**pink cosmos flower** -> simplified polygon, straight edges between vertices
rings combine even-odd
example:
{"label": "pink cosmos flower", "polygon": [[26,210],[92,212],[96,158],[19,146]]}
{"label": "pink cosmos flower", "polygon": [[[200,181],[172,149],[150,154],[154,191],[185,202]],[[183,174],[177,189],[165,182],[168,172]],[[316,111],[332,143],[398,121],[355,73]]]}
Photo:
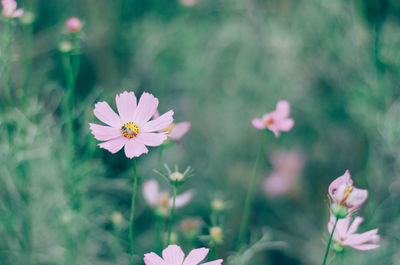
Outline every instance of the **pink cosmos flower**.
{"label": "pink cosmos flower", "polygon": [[82,24],[79,18],[75,17],[70,17],[66,22],[66,27],[68,31],[72,33],[76,33],[80,31],[82,27]]}
{"label": "pink cosmos flower", "polygon": [[[333,237],[336,242],[343,246],[348,246],[360,250],[369,250],[374,249],[379,247],[378,243],[380,238],[378,234],[378,229],[374,229],[367,232],[360,234],[355,233],[362,222],[363,218],[359,217],[355,217],[353,221],[350,226],[350,215],[345,218],[339,220],[335,229]],[[331,213],[330,221],[328,224],[329,233],[331,233],[335,222],[335,218]]]}
{"label": "pink cosmos flower", "polygon": [[[149,180],[144,183],[142,187],[142,191],[145,199],[149,205],[154,207],[171,208],[173,203],[173,199],[168,192],[160,192],[158,182],[154,180]],[[194,190],[189,190],[177,196],[175,200],[175,207],[180,208],[188,204],[192,199],[194,195]]]}
{"label": "pink cosmos flower", "polygon": [[[210,249],[204,248],[193,249],[186,258],[184,258],[185,255],[180,247],[176,245],[170,245],[162,251],[162,258],[153,252],[144,255],[144,261],[146,265],[198,265],[207,255]],[[203,263],[200,265],[218,265],[222,264],[223,260],[219,259],[209,262]]]}
{"label": "pink cosmos flower", "polygon": [[304,156],[298,152],[276,152],[271,158],[271,163],[274,167],[274,171],[264,180],[263,185],[263,189],[265,193],[268,197],[276,197],[288,193],[293,190],[297,183],[299,177],[304,166],[305,160]]}
{"label": "pink cosmos flower", "polygon": [[198,2],[198,0],[180,0],[181,4],[188,7],[191,7],[197,4]]}
{"label": "pink cosmos flower", "polygon": [[332,198],[335,204],[346,206],[349,210],[353,210],[360,207],[366,200],[368,196],[368,191],[364,189],[358,189],[353,186],[353,181],[350,174],[347,169],[344,174],[333,181],[330,185],[328,189],[330,197]]}
{"label": "pink cosmos flower", "polygon": [[[169,133],[168,138],[172,140],[180,142],[181,141],[183,136],[189,131],[191,127],[191,123],[187,121],[183,122],[177,123],[170,123],[172,124],[163,130],[163,131]],[[160,116],[158,111],[157,110],[153,117],[155,119],[159,117]]]}
{"label": "pink cosmos flower", "polygon": [[151,94],[145,92],[141,95],[138,105],[134,92],[126,92],[126,91],[116,96],[116,103],[119,114],[118,116],[106,102],[99,102],[95,105],[94,112],[95,116],[101,121],[109,126],[106,126],[89,123],[92,133],[98,141],[106,141],[98,145],[114,154],[124,147],[125,155],[129,158],[137,157],[148,152],[147,146],[160,146],[167,138],[167,132],[156,132],[162,130],[169,126],[173,120],[173,111],[171,110],[160,116],[159,118],[149,121],[154,114],[158,106],[158,99]]}
{"label": "pink cosmos flower", "polygon": [[263,115],[261,119],[257,118],[253,119],[252,123],[255,128],[259,130],[268,129],[272,131],[276,137],[280,137],[280,131],[286,132],[291,130],[294,125],[294,120],[288,117],[290,113],[290,106],[289,102],[283,100],[278,102],[276,106],[276,110],[273,111],[264,115]]}
{"label": "pink cosmos flower", "polygon": [[2,7],[2,15],[7,18],[15,18],[20,17],[23,15],[24,11],[23,9],[17,9],[17,4],[15,0],[3,0],[1,1]]}

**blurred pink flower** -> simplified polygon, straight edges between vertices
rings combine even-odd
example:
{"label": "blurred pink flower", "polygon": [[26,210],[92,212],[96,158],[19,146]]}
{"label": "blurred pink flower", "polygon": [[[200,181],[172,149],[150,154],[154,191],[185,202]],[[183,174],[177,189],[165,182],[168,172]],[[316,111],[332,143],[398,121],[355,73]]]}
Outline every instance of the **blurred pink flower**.
{"label": "blurred pink flower", "polygon": [[[173,199],[171,195],[167,192],[159,192],[159,185],[157,181],[153,180],[149,180],[144,183],[142,187],[143,196],[149,205],[155,207],[171,208],[173,203]],[[175,207],[180,208],[188,204],[192,199],[194,195],[194,190],[189,190],[177,196],[175,200]]]}
{"label": "blurred pink flower", "polygon": [[[183,136],[189,131],[191,127],[191,123],[187,121],[183,122],[177,123],[171,123],[171,125],[161,131],[166,132],[168,132],[168,138],[179,142],[181,141]],[[155,119],[159,117],[160,116],[157,110],[153,117]]]}
{"label": "blurred pink flower", "polygon": [[65,24],[68,31],[72,33],[76,33],[80,31],[82,27],[82,24],[79,18],[75,17],[70,17],[66,22],[66,24]]}
{"label": "blurred pink flower", "polygon": [[[355,233],[362,222],[363,218],[359,217],[355,217],[353,221],[350,226],[350,214],[345,219],[339,219],[336,227],[334,233],[333,237],[336,242],[343,246],[348,246],[360,250],[369,250],[374,249],[379,247],[378,243],[380,238],[378,234],[378,229],[374,229],[364,233],[360,234]],[[330,220],[328,227],[329,233],[331,233],[336,219],[331,213]]]}
{"label": "blurred pink flower", "polygon": [[[198,265],[207,255],[210,249],[204,248],[193,249],[184,260],[185,255],[180,247],[176,245],[170,245],[162,251],[162,258],[153,252],[144,255],[144,261],[146,265]],[[219,259],[213,261],[200,264],[203,265],[218,265],[222,264],[223,260]]]}
{"label": "blurred pink flower", "polygon": [[329,194],[332,199],[336,205],[342,205],[346,207],[350,210],[353,210],[360,207],[364,203],[368,197],[368,191],[364,189],[358,189],[353,186],[353,181],[350,174],[347,169],[344,174],[333,181],[330,185],[328,189]]}
{"label": "blurred pink flower", "polygon": [[21,17],[23,15],[24,11],[23,9],[17,9],[17,4],[15,0],[3,0],[1,1],[2,7],[2,14],[4,17],[11,18]]}
{"label": "blurred pink flower", "polygon": [[155,132],[166,128],[173,122],[173,111],[171,110],[160,116],[159,118],[149,121],[154,114],[158,106],[158,99],[151,94],[144,92],[141,97],[138,104],[134,92],[126,92],[126,91],[116,96],[116,103],[119,115],[114,112],[107,102],[98,102],[95,106],[94,113],[97,118],[109,126],[105,126],[91,123],[89,123],[92,133],[98,141],[106,141],[98,145],[114,154],[124,147],[125,155],[129,158],[137,157],[148,152],[147,146],[160,146],[167,138],[167,133],[163,132]]}
{"label": "blurred pink flower", "polygon": [[277,152],[271,157],[270,161],[274,168],[274,171],[264,180],[263,185],[263,189],[265,193],[268,197],[274,197],[282,195],[288,193],[294,189],[297,185],[297,181],[303,169],[305,161],[304,157],[301,153],[297,152]]}
{"label": "blurred pink flower", "polygon": [[191,7],[197,4],[198,2],[198,0],[180,0],[180,3],[185,6],[190,7]]}
{"label": "blurred pink flower", "polygon": [[289,102],[283,100],[278,102],[276,106],[276,110],[273,111],[264,115],[263,115],[261,119],[257,118],[253,119],[252,123],[255,128],[259,130],[268,129],[272,131],[276,137],[280,137],[280,131],[286,132],[291,130],[294,125],[294,120],[288,117],[290,113],[290,106]]}

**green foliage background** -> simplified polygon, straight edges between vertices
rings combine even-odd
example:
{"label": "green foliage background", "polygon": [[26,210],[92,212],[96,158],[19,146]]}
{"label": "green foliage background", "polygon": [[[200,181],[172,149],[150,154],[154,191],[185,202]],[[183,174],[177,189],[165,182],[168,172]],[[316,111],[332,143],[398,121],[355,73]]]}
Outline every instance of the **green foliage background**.
{"label": "green foliage background", "polygon": [[[184,148],[174,146],[164,151],[163,158],[168,165],[193,166],[195,176],[182,185],[182,190],[196,189],[195,199],[190,205],[178,210],[175,231],[179,231],[179,220],[186,216],[201,216],[209,225],[210,203],[217,195],[227,201],[228,208],[222,219],[224,240],[217,255],[230,265],[240,223],[246,191],[260,140],[260,132],[251,127],[251,119],[273,109],[278,100],[285,99],[291,103],[296,126],[276,140],[270,133],[267,141],[266,155],[278,150],[301,150],[306,156],[307,162],[297,194],[277,199],[268,199],[258,190],[250,225],[252,243],[264,236],[270,242],[252,256],[250,264],[320,264],[328,236],[326,225],[329,218],[327,188],[331,181],[349,168],[357,186],[369,189],[369,199],[359,213],[365,220],[361,227],[363,231],[378,227],[381,235],[381,249],[365,252],[346,250],[336,264],[400,264],[399,198],[400,194],[399,168],[400,104],[400,2],[393,0],[200,0],[194,7],[187,7],[176,1],[156,0],[61,0],[53,1],[25,0],[17,3],[36,15],[32,28],[15,20],[13,27],[11,86],[2,85],[2,94],[7,88],[12,93],[13,103],[0,111],[0,264],[128,264],[128,224],[131,192],[132,162],[121,152],[115,155],[97,147],[87,124],[97,121],[92,112],[95,102],[107,100],[115,109],[114,96],[125,90],[134,90],[137,96],[146,90],[160,99],[160,111],[175,110],[175,121],[192,121],[192,129],[184,138]],[[75,89],[75,132],[77,143],[75,148],[66,135],[61,104],[64,98],[65,82],[58,45],[66,36],[64,21],[71,16],[78,16],[84,23],[81,39],[81,65]],[[154,217],[140,192],[137,203],[135,244],[138,264],[142,264],[142,254],[155,250]],[[157,164],[159,150],[155,148],[138,160],[140,184],[151,177],[163,181],[152,169],[160,169]],[[120,211],[126,220],[116,233],[110,218],[114,211]],[[184,251],[208,244],[200,240],[189,242],[179,237]],[[261,177],[267,176],[272,170],[267,158],[262,167]],[[1,21],[0,35],[5,31],[5,22]],[[30,65],[30,47],[34,47]],[[30,29],[34,39],[30,43]]]}

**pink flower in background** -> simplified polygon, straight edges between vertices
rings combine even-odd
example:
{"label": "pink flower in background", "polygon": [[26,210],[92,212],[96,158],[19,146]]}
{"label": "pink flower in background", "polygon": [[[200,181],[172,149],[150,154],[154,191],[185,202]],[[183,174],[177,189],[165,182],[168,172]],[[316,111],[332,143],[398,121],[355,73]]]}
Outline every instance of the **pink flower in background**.
{"label": "pink flower in background", "polygon": [[[153,252],[144,255],[144,261],[146,265],[198,265],[207,255],[210,249],[204,248],[193,249],[186,258],[184,258],[185,255],[180,247],[176,245],[170,245],[162,251],[162,258]],[[200,265],[218,265],[222,264],[223,260],[219,259],[209,262],[203,263]]]}
{"label": "pink flower in background", "polygon": [[24,11],[23,9],[17,9],[17,4],[15,0],[3,0],[1,1],[2,7],[2,14],[4,17],[11,18],[15,18],[20,17],[23,15]]}
{"label": "pink flower in background", "polygon": [[282,100],[277,102],[276,110],[273,111],[264,115],[263,115],[261,119],[257,118],[253,119],[252,123],[255,128],[259,130],[268,129],[272,131],[276,137],[280,137],[280,131],[286,132],[291,130],[294,125],[294,120],[288,117],[290,113],[290,104],[286,101]]}
{"label": "pink flower in background", "polygon": [[72,33],[76,33],[80,31],[82,27],[82,24],[79,18],[75,17],[70,17],[66,22],[66,27],[68,31]]}
{"label": "pink flower in background", "polygon": [[198,2],[198,0],[180,0],[180,3],[185,6],[190,7],[195,6]]}
{"label": "pink flower in background", "polygon": [[293,190],[296,186],[298,181],[297,181],[303,169],[305,161],[304,157],[301,153],[297,152],[278,152],[273,154],[270,160],[275,170],[264,180],[263,185],[263,189],[265,193],[268,197],[274,197],[282,195],[288,193]]}
{"label": "pink flower in background", "polygon": [[148,152],[147,146],[160,146],[167,138],[167,133],[158,131],[165,129],[173,122],[173,111],[171,110],[160,116],[159,118],[149,121],[156,111],[158,106],[158,99],[151,94],[144,92],[141,97],[138,104],[134,92],[126,92],[126,91],[116,96],[116,103],[119,115],[114,112],[107,102],[98,102],[95,106],[94,113],[97,118],[109,126],[106,126],[89,123],[92,133],[98,141],[106,141],[98,145],[114,154],[124,147],[125,155],[129,158],[137,157]]}
{"label": "pink flower in background", "polygon": [[[181,141],[183,136],[189,131],[191,127],[191,123],[187,121],[183,122],[175,123],[171,123],[171,125],[163,130],[164,132],[168,132],[168,138],[179,142]],[[159,117],[159,114],[157,110],[153,117],[154,119]]]}
{"label": "pink flower in background", "polygon": [[[159,192],[159,185],[157,181],[153,180],[149,180],[144,183],[142,187],[143,196],[149,205],[155,207],[171,208],[173,203],[173,199],[168,192]],[[192,200],[194,193],[191,189],[177,196],[175,200],[175,207],[180,208],[188,204]]]}
{"label": "pink flower in background", "polygon": [[368,191],[364,189],[358,189],[353,186],[353,181],[350,174],[347,169],[344,174],[333,181],[329,186],[328,191],[330,196],[337,205],[342,205],[346,207],[350,210],[353,210],[360,207],[366,200],[368,196]]}
{"label": "pink flower in background", "polygon": [[[350,215],[343,219],[339,219],[335,229],[333,237],[336,242],[343,246],[348,246],[360,250],[369,250],[374,249],[379,247],[378,243],[380,238],[378,234],[378,229],[374,229],[367,232],[360,234],[355,233],[362,222],[363,218],[359,217],[355,217],[353,221],[350,226]],[[332,214],[329,221],[328,226],[329,233],[331,233],[336,219]]]}

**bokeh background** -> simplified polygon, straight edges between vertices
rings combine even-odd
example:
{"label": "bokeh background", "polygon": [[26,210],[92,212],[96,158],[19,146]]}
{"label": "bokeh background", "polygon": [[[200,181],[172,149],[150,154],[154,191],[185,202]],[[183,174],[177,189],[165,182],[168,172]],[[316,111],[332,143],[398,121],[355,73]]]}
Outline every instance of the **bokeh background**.
{"label": "bokeh background", "polygon": [[[396,0],[204,0],[180,2],[175,0],[60,0],[54,1],[22,0],[17,3],[36,17],[31,25],[16,19],[13,26],[11,91],[14,102],[0,112],[0,264],[80,264],[128,264],[128,226],[131,192],[132,162],[121,152],[113,155],[98,147],[89,130],[88,122],[98,122],[92,113],[95,102],[107,100],[115,110],[115,94],[131,89],[138,95],[147,90],[160,99],[159,111],[175,110],[175,121],[192,121],[192,129],[183,139],[184,146],[175,145],[163,151],[163,163],[183,169],[190,165],[194,174],[179,190],[195,189],[196,194],[192,202],[177,212],[174,230],[185,253],[194,247],[209,246],[208,240],[200,236],[193,240],[185,238],[179,224],[186,217],[199,217],[204,221],[199,235],[207,235],[211,220],[211,202],[216,198],[222,199],[227,207],[218,220],[223,232],[223,242],[217,246],[217,256],[232,264],[246,193],[262,134],[251,126],[252,119],[274,109],[278,100],[285,99],[291,103],[295,127],[278,138],[269,133],[249,227],[251,239],[246,264],[321,264],[328,236],[329,204],[327,190],[329,183],[349,168],[357,186],[369,189],[369,200],[358,213],[366,219],[360,228],[363,232],[378,227],[381,238],[381,249],[365,252],[348,249],[336,260],[337,264],[400,264],[399,150],[400,122],[400,2]],[[77,16],[85,23],[80,35],[81,51],[80,69],[75,87],[74,118],[75,146],[66,135],[62,106],[66,86],[58,44],[68,36],[64,23],[69,16]],[[263,179],[274,170],[269,158],[278,151],[297,151],[305,157],[305,165],[293,191],[278,197],[266,197],[261,188]],[[137,203],[135,244],[138,264],[143,264],[142,254],[155,250],[154,214],[139,191]],[[164,189],[172,188],[152,170],[164,171],[158,162],[159,149],[155,148],[138,159],[139,185],[150,179],[157,179]],[[125,220],[116,228],[111,219],[113,212],[120,212]],[[7,23],[1,21],[0,35]]]}

